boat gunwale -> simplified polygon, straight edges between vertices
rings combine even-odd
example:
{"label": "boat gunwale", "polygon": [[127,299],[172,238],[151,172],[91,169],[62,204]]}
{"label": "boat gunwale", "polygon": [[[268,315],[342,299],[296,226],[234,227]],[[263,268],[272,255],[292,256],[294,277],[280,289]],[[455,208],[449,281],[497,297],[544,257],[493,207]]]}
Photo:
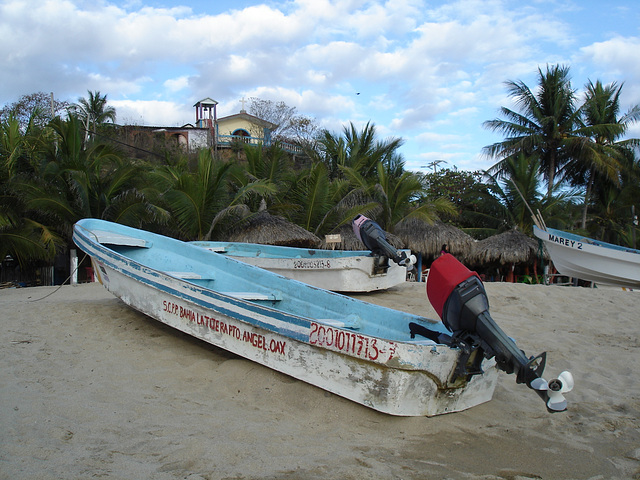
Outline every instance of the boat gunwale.
{"label": "boat gunwale", "polygon": [[640,257],[635,257],[640,254],[640,250],[591,239],[587,237],[551,228],[544,229],[534,226],[534,235],[543,242],[560,247],[567,248],[575,250],[576,249],[568,245],[556,242],[550,239],[548,235],[553,235],[557,237],[582,243],[583,251],[592,253],[607,257],[614,256],[618,258],[622,255],[626,257],[628,255],[635,260],[635,262],[640,263]]}
{"label": "boat gunwale", "polygon": [[[634,288],[640,287],[640,250],[636,250],[590,239],[586,237],[550,228],[544,229],[534,226],[534,234],[546,247],[557,270],[564,275],[606,285]],[[563,239],[562,243],[550,238]],[[580,246],[572,245],[576,242],[580,242]],[[590,240],[595,243],[589,243],[584,240]]]}
{"label": "boat gunwale", "polygon": [[[92,242],[97,249],[112,260],[107,262],[103,256],[99,260],[111,268],[128,277],[173,296],[233,317],[241,317],[239,319],[250,325],[255,325],[266,330],[278,333],[272,325],[259,321],[254,318],[228,309],[212,303],[205,299],[210,298],[238,307],[253,311],[267,317],[306,328],[310,327],[310,322],[307,318],[298,316],[244,299],[225,294],[173,275],[167,272],[144,265],[97,242]],[[159,282],[145,279],[117,266],[114,260],[135,266],[137,270],[145,270],[151,275],[159,278],[164,277],[174,283],[178,283],[205,298],[198,299],[185,293],[182,289],[168,286]],[[290,330],[286,333],[297,340],[305,341],[297,332]],[[268,316],[258,310],[268,310]]]}
{"label": "boat gunwale", "polygon": [[[355,331],[347,327],[339,327],[323,324],[322,319],[318,318],[296,315],[287,311],[229,295],[186,279],[175,276],[166,271],[156,269],[146,265],[104,245],[96,239],[94,240],[85,235],[85,239],[95,248],[112,259],[110,263],[104,262],[111,268],[129,277],[181,299],[238,319],[249,325],[254,325],[271,332],[288,335],[293,339],[309,344],[308,336],[291,329],[278,330],[272,323],[261,322],[252,316],[240,313],[210,302],[211,296],[215,300],[268,318],[272,318],[286,324],[292,323],[296,326],[303,328],[311,328],[312,323],[318,324],[352,333]],[[163,277],[188,289],[204,298],[200,299],[186,294],[180,289],[172,287],[153,281],[146,281],[119,267],[113,263],[114,259],[129,265],[135,265],[136,270],[147,271],[156,277]],[[428,325],[437,325],[442,323],[429,318],[362,301],[351,297],[327,291],[327,294],[346,298],[350,301],[361,303],[374,310],[387,311],[404,316],[407,321],[415,321]],[[383,341],[401,344],[411,347],[421,347],[455,349],[443,344],[421,344],[415,341],[387,338],[367,332],[356,334]],[[288,281],[295,282],[314,290],[322,290],[311,286],[274,274]],[[227,261],[234,262],[244,268],[244,262],[225,256]],[[94,233],[89,229],[77,223],[75,224],[95,238]],[[265,300],[274,302],[278,300]]]}
{"label": "boat gunwale", "polygon": [[[354,257],[361,257],[376,258],[375,254],[368,250],[335,250],[294,247],[243,242],[207,241],[192,241],[187,243],[206,249],[216,248],[213,246],[237,245],[244,247],[245,251],[253,248],[277,251],[291,251],[302,254],[301,259],[325,258],[334,259],[350,259]],[[215,252],[230,256],[249,256],[247,255],[240,255],[243,251],[230,253],[226,251],[224,252]],[[276,259],[280,259],[297,258],[288,256],[267,256],[261,258]]]}

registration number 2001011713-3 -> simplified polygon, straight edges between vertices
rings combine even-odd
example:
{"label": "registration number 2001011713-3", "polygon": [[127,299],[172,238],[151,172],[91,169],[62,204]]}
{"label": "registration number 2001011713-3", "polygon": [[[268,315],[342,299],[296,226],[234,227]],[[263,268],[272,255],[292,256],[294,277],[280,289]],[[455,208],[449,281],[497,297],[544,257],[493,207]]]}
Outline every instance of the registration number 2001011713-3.
{"label": "registration number 2001011713-3", "polygon": [[396,350],[396,343],[385,341],[358,334],[341,329],[312,322],[311,325],[309,339],[310,344],[323,347],[340,352],[353,355],[363,359],[374,361],[377,360],[387,361],[392,358]]}

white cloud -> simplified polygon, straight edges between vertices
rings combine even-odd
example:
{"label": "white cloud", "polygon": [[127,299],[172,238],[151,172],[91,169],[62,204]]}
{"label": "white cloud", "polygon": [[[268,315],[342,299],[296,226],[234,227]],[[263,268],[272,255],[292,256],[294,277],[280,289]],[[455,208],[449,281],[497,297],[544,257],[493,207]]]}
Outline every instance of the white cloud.
{"label": "white cloud", "polygon": [[357,66],[367,54],[366,48],[354,42],[336,41],[321,45],[316,43],[305,46],[294,51],[288,63],[288,67],[293,69],[298,68],[305,68],[328,72],[335,78],[343,78],[345,73],[353,73],[355,68],[357,72]]}
{"label": "white cloud", "polygon": [[609,71],[609,75],[631,75],[636,81],[640,80],[640,64],[638,54],[640,51],[640,37],[623,37],[619,36],[606,41],[593,43],[593,44],[580,49],[586,59],[601,67],[604,70],[613,70],[613,72]]}
{"label": "white cloud", "polygon": [[300,90],[286,88],[260,87],[246,92],[246,97],[255,97],[277,102],[281,101],[290,106],[295,106],[298,113],[307,115],[311,112],[318,117],[330,116],[339,111],[354,109],[355,104],[353,100],[342,95],[327,95],[310,89]]}
{"label": "white cloud", "polygon": [[189,84],[189,76],[184,75],[179,77],[167,79],[163,84],[167,89],[168,91],[173,92],[177,92],[183,90],[187,88]]}
{"label": "white cloud", "polygon": [[[144,0],[87,2],[83,0],[4,0],[0,5],[1,104],[36,91],[54,91],[58,98],[75,101],[88,90],[105,92],[118,111],[119,120],[128,115],[138,123],[175,125],[192,121],[191,105],[207,95],[220,101],[220,114],[237,112],[241,96],[255,96],[287,103],[303,114],[316,117],[323,126],[340,130],[342,124],[374,122],[385,135],[406,137],[405,156],[415,158],[424,153],[419,139],[465,135],[466,144],[441,141],[468,160],[494,138],[481,128],[482,121],[497,117],[500,105],[508,105],[503,82],[518,78],[533,86],[538,66],[557,62],[570,64],[579,88],[587,78],[624,82],[623,108],[640,102],[640,63],[636,61],[640,39],[627,31],[612,35],[621,18],[618,7],[605,10],[612,20],[606,34],[581,25],[590,14],[581,3],[559,5],[545,1],[517,5],[499,0],[468,0],[429,2],[418,0],[314,0],[272,1],[243,8],[232,2],[202,2],[174,8],[156,8]],[[438,155],[455,155],[447,150]]]}
{"label": "white cloud", "polygon": [[112,100],[108,102],[116,109],[117,117],[117,123],[124,124],[155,126],[180,126],[187,123],[193,123],[195,120],[195,111],[189,108],[185,105],[179,105],[168,101]]}

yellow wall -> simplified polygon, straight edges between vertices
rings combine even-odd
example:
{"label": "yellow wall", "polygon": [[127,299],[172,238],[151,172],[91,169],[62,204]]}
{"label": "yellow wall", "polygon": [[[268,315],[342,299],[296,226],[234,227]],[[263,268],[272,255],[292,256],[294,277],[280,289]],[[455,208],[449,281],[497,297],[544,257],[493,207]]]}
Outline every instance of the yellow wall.
{"label": "yellow wall", "polygon": [[238,129],[243,129],[247,131],[252,137],[262,138],[264,135],[264,131],[263,127],[254,124],[244,119],[240,118],[231,119],[218,122],[218,135],[232,135],[233,132]]}

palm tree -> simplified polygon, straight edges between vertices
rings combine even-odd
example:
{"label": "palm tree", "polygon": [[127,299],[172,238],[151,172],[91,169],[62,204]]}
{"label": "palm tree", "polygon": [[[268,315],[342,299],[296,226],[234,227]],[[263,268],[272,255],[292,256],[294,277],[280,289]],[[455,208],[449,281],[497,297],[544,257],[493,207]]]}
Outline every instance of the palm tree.
{"label": "palm tree", "polygon": [[38,221],[28,209],[23,201],[13,189],[18,186],[5,183],[0,186],[0,261],[9,255],[16,260],[23,268],[28,262],[36,260],[52,260],[62,240],[52,228]]}
{"label": "palm tree", "polygon": [[5,121],[0,121],[0,157],[5,173],[9,178],[29,168],[30,163],[36,160],[42,147],[41,138],[42,134],[42,130],[35,127],[34,121],[35,113],[30,117],[24,130],[24,132],[17,118],[16,119],[11,113]]}
{"label": "palm tree", "polygon": [[28,262],[36,260],[52,260],[61,241],[60,237],[49,227],[30,218],[14,215],[8,205],[3,203],[0,207],[0,258],[4,260],[8,254],[24,267]]}
{"label": "palm tree", "polygon": [[318,145],[320,151],[317,155],[318,159],[326,164],[331,178],[336,178],[342,176],[341,169],[345,167],[354,168],[363,176],[367,178],[371,177],[375,178],[377,174],[377,167],[379,163],[388,164],[396,161],[397,151],[404,142],[399,138],[392,138],[382,141],[376,140],[376,129],[374,124],[368,123],[359,133],[352,122],[351,125],[343,127],[343,136],[337,136],[325,130],[321,135]]}
{"label": "palm tree", "polygon": [[368,201],[367,203],[362,205],[364,212],[370,213],[383,229],[392,233],[398,224],[409,218],[416,218],[432,224],[442,214],[455,215],[455,207],[447,200],[442,198],[431,201],[426,199],[421,176],[412,172],[402,171],[379,162],[376,169],[376,176],[372,178],[363,176],[356,168],[345,168],[344,171],[356,192],[361,192]]}
{"label": "palm tree", "polygon": [[[451,203],[445,199],[430,200],[427,197],[420,175],[404,171],[404,162],[398,150],[403,143],[402,139],[392,138],[381,141],[376,139],[376,130],[373,124],[367,123],[360,133],[353,124],[345,126],[340,136],[324,131],[318,143],[320,151],[313,156],[316,162],[324,165],[324,170],[315,165],[309,184],[313,188],[306,195],[319,205],[325,206],[314,211],[317,218],[323,218],[320,224],[324,227],[332,223],[336,228],[351,220],[358,213],[363,213],[373,218],[385,229],[390,232],[405,219],[418,218],[431,223],[441,214],[455,214],[455,209]],[[328,207],[320,199],[326,201],[330,198],[334,203],[333,207]],[[306,208],[307,218],[311,218],[312,209]],[[327,212],[323,215],[318,215],[320,211]],[[321,233],[316,226],[316,235]],[[337,198],[332,197],[330,192],[337,195]]]}
{"label": "palm tree", "polygon": [[236,220],[246,218],[252,211],[250,205],[252,201],[275,193],[274,184],[264,180],[256,180],[241,184],[235,183],[235,179],[241,178],[240,167],[234,162],[224,162],[214,157],[210,150],[202,149],[199,153],[195,169],[190,169],[187,162],[158,168],[153,175],[154,181],[162,192],[162,198],[175,220],[178,231],[171,234],[186,240],[210,240],[215,232],[223,227],[223,220],[231,218]]}
{"label": "palm tree", "polygon": [[574,91],[571,87],[568,66],[548,66],[545,73],[538,69],[539,84],[536,93],[532,92],[522,81],[510,81],[506,83],[509,96],[513,98],[520,113],[503,106],[500,110],[506,120],[496,119],[484,122],[485,128],[504,133],[507,138],[503,141],[483,148],[484,153],[501,160],[490,170],[495,173],[503,168],[505,160],[523,154],[528,158],[538,158],[543,176],[547,182],[547,195],[551,195],[555,185],[555,176],[567,159],[567,151],[572,149],[572,144],[580,141],[574,131],[577,123],[578,113]]}
{"label": "palm tree", "polygon": [[244,150],[247,162],[242,169],[238,168],[234,169],[234,180],[237,185],[245,187],[258,181],[262,181],[266,185],[270,185],[269,189],[264,190],[265,196],[255,197],[253,204],[248,205],[254,212],[260,208],[279,209],[284,209],[288,207],[278,204],[289,189],[288,185],[291,180],[292,165],[287,154],[277,141],[268,147],[245,145]]}
{"label": "palm tree", "polygon": [[52,145],[34,175],[24,176],[16,180],[16,186],[27,208],[38,213],[43,222],[54,226],[71,243],[71,228],[78,219],[89,217],[101,218],[131,225],[140,225],[150,220],[153,208],[137,188],[143,175],[140,167],[125,161],[114,148],[107,144],[95,142],[88,149],[83,148],[83,133],[80,121],[72,114],[66,122],[58,117],[50,123],[57,135],[58,141]]}
{"label": "palm tree", "polygon": [[633,208],[637,209],[638,201],[640,197],[640,162],[630,150],[623,150],[623,160],[618,183],[595,180],[590,202],[590,223],[586,226],[590,236],[612,243],[633,246],[633,241],[632,237],[633,227],[631,216]]}
{"label": "palm tree", "polygon": [[81,119],[84,126],[85,134],[85,142],[87,142],[91,134],[95,135],[98,126],[108,122],[115,122],[116,118],[116,112],[115,108],[107,105],[107,94],[101,96],[99,91],[92,92],[88,91],[88,98],[80,98],[78,103],[72,106],[72,111]]}
{"label": "palm tree", "polygon": [[152,174],[153,180],[160,192],[163,203],[168,210],[177,231],[170,232],[173,236],[187,240],[202,240],[205,236],[213,219],[220,209],[229,194],[227,181],[229,172],[233,165],[231,162],[224,164],[213,161],[213,156],[209,150],[204,149],[198,152],[197,164],[194,171],[190,167],[186,159],[171,165],[165,165],[155,169]]}
{"label": "palm tree", "polygon": [[[349,197],[350,187],[349,182],[345,179],[331,179],[326,164],[317,161],[309,168],[298,173],[289,186],[285,201],[294,206],[286,212],[288,219],[296,224],[318,236],[324,235],[331,232],[335,227],[348,222],[359,212],[359,202],[352,202]],[[354,208],[354,203],[358,206]]]}
{"label": "palm tree", "polygon": [[571,161],[566,165],[567,175],[574,185],[586,185],[582,216],[582,228],[586,230],[587,211],[594,182],[605,182],[620,186],[620,174],[625,162],[625,155],[629,149],[639,145],[639,139],[633,139],[618,141],[618,139],[628,131],[629,126],[640,119],[640,106],[634,106],[623,116],[619,118],[620,108],[620,97],[623,84],[618,85],[614,82],[606,86],[597,80],[595,84],[590,80],[586,86],[585,101],[581,109],[583,121],[583,127],[577,133],[584,132],[585,140],[579,151],[574,154]]}
{"label": "palm tree", "polygon": [[551,222],[557,226],[562,226],[568,223],[572,202],[576,195],[575,191],[561,191],[559,185],[555,186],[552,195],[540,195],[540,187],[541,181],[539,159],[527,159],[523,154],[515,158],[510,158],[504,161],[503,169],[497,173],[487,175],[487,184],[494,199],[498,201],[501,208],[497,210],[503,212],[500,216],[501,224],[496,231],[509,229],[515,227],[525,233],[531,233],[533,223],[531,212],[540,211],[547,222]]}
{"label": "palm tree", "polygon": [[42,140],[43,130],[35,126],[33,112],[24,130],[20,126],[19,121],[11,114],[6,120],[0,121],[0,260],[9,255],[18,261],[23,268],[31,260],[51,260],[55,254],[61,240],[52,228],[40,222],[34,212],[29,210],[22,196],[19,180],[33,175],[33,166],[39,162],[43,146]]}
{"label": "palm tree", "polygon": [[448,163],[444,160],[440,159],[439,160],[435,160],[427,164],[427,167],[431,167],[433,170],[434,175],[437,171],[437,166],[443,163]]}

